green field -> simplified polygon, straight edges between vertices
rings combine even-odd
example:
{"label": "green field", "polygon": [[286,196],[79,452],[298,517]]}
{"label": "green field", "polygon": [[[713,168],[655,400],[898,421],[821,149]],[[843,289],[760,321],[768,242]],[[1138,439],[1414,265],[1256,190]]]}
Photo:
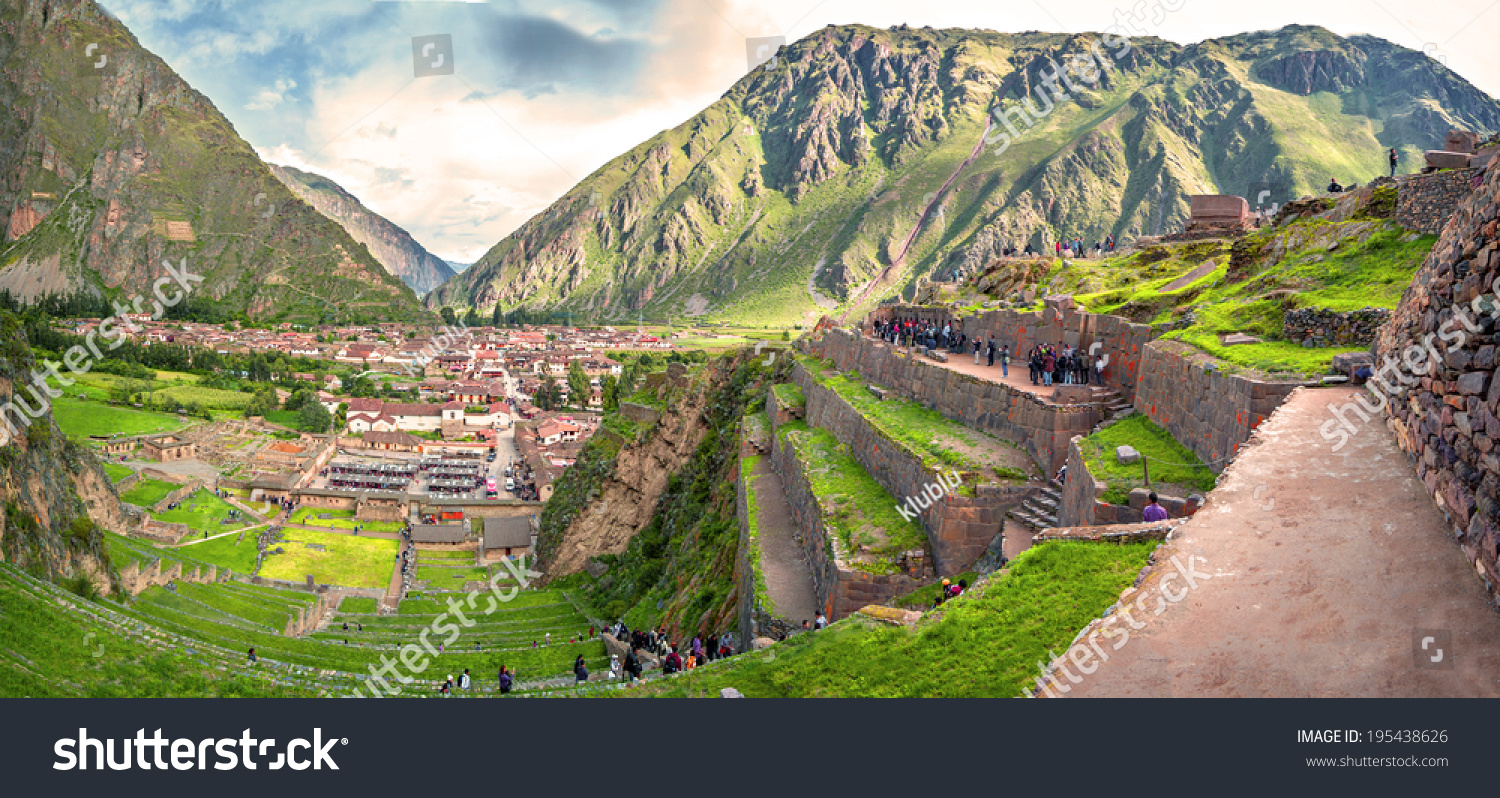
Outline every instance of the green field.
{"label": "green field", "polygon": [[105,462],[102,465],[105,472],[113,482],[117,483],[134,473],[134,470],[120,464]]}
{"label": "green field", "polygon": [[172,492],[183,486],[160,480],[141,478],[128,491],[121,495],[122,501],[145,508],[149,508],[159,502]]}
{"label": "green field", "polygon": [[167,523],[182,523],[199,532],[207,531],[211,534],[239,529],[247,524],[242,512],[240,519],[228,524],[221,523],[221,520],[229,517],[230,511],[236,508],[216,496],[206,488],[201,488],[193,494],[180,502],[178,509],[152,514],[155,519]]}
{"label": "green field", "polygon": [[[284,532],[286,539],[273,545],[284,550],[282,554],[270,555],[266,558],[258,575],[263,577],[301,582],[311,573],[316,582],[354,587],[385,588],[390,582],[398,546],[398,541],[286,528]],[[325,546],[322,551],[306,547],[308,543]]]}
{"label": "green field", "polygon": [[[354,519],[355,511],[345,510],[303,507],[293,514],[288,523],[316,527],[343,529],[353,530],[357,525],[361,531],[378,532],[395,532],[404,528],[404,524],[397,522],[389,522],[358,520]],[[332,517],[326,518],[319,517],[325,515]]]}
{"label": "green field", "polygon": [[199,542],[189,542],[173,550],[177,554],[185,555],[229,569],[235,573],[248,574],[253,570],[257,558],[256,531],[250,530],[241,535],[226,535]]}
{"label": "green field", "polygon": [[70,437],[150,434],[160,432],[170,432],[181,428],[188,420],[175,415],[109,405],[93,400],[83,401],[68,397],[60,397],[51,401],[53,413],[61,430]]}

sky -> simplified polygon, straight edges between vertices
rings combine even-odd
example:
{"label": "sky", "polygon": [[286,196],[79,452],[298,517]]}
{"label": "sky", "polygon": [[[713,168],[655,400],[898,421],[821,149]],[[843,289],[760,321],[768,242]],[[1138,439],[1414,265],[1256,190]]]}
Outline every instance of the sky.
{"label": "sky", "polygon": [[1490,94],[1500,96],[1500,0],[1449,0],[1438,7],[1428,0],[1273,0],[1228,4],[1203,0],[982,0],[495,0],[491,2],[324,0],[101,0],[145,45],[212,101],[265,160],[327,175],[442,258],[468,264],[596,169],[647,138],[683,122],[722,95],[751,69],[747,39],[781,36],[792,42],[831,24],[1078,32],[1104,30],[1125,14],[1141,19],[1151,35],[1182,44],[1289,24],[1321,25],[1341,35],[1371,34],[1428,54]]}

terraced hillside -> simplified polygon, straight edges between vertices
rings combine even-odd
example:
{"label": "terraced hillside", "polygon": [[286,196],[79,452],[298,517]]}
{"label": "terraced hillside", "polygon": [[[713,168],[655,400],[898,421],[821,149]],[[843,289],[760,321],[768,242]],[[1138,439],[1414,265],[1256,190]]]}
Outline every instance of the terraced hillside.
{"label": "terraced hillside", "polygon": [[[1278,204],[1325,185],[1329,175],[1360,185],[1385,172],[1384,152],[1396,147],[1408,172],[1450,129],[1500,130],[1500,104],[1427,56],[1369,36],[1340,37],[1320,28],[1296,26],[1181,45],[1150,38],[896,28],[889,31],[853,25],[826,28],[784,48],[773,64],[756,69],[696,117],[641,144],[607,164],[427,298],[429,307],[571,310],[598,321],[693,316],[709,321],[772,324],[808,323],[831,311],[852,320],[883,299],[908,291],[916,278],[982,270],[1008,245],[1050,247],[1062,238],[1131,240],[1180,229],[1189,193],[1229,193]],[[1059,66],[1095,56],[1105,65],[1061,76]]]}

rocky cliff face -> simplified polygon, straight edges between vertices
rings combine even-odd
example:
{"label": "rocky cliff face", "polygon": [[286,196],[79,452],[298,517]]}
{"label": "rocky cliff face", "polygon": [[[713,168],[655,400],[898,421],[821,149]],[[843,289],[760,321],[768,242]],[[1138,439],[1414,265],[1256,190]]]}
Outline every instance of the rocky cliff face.
{"label": "rocky cliff face", "polygon": [[148,294],[152,282],[164,273],[162,260],[182,261],[205,278],[192,297],[257,317],[315,320],[384,317],[425,318],[412,291],[384,270],[366,249],[282,185],[216,109],[91,0],[11,0],[0,5],[0,197],[0,228],[7,232],[0,254],[0,286],[22,297],[82,291],[122,298]]}
{"label": "rocky cliff face", "polygon": [[354,196],[328,178],[291,167],[274,165],[269,166],[273,174],[301,199],[338,224],[356,241],[364,245],[388,272],[400,279],[418,295],[422,295],[455,276],[455,272],[442,260],[431,254],[403,229],[367,208]]}
{"label": "rocky cliff face", "polygon": [[[1404,295],[1390,322],[1381,330],[1377,343],[1377,377],[1360,413],[1383,410],[1403,449],[1415,459],[1416,473],[1450,521],[1456,538],[1493,597],[1500,598],[1500,453],[1500,380],[1495,372],[1500,361],[1497,321],[1500,317],[1500,300],[1495,294],[1500,273],[1500,169],[1490,169],[1488,179],[1460,206]],[[1343,435],[1335,421],[1324,437]],[[1343,413],[1356,426],[1350,434],[1358,434],[1356,413]]]}
{"label": "rocky cliff face", "polygon": [[1173,231],[1185,219],[1187,193],[1231,193],[1280,203],[1325,184],[1330,174],[1360,184],[1384,172],[1384,149],[1397,146],[1412,163],[1451,128],[1500,129],[1500,105],[1426,56],[1371,37],[1342,38],[1320,28],[1292,27],[1181,46],[1153,39],[1121,40],[1103,36],[829,27],[781,50],[775,65],[757,68],[696,117],[618,157],[489,251],[476,265],[429,295],[428,306],[530,308],[581,312],[603,321],[688,315],[746,323],[809,322],[831,308],[858,309],[910,288],[916,277],[979,269],[1009,244],[1050,246],[1058,238],[1121,239]]}
{"label": "rocky cliff face", "polygon": [[119,496],[93,453],[83,446],[71,443],[56,426],[49,411],[32,419],[11,402],[38,410],[42,405],[28,389],[36,365],[25,341],[24,330],[16,317],[0,310],[0,422],[0,502],[5,510],[0,515],[0,557],[42,578],[84,577],[102,591],[109,591],[111,569],[100,528],[121,529],[123,525]]}

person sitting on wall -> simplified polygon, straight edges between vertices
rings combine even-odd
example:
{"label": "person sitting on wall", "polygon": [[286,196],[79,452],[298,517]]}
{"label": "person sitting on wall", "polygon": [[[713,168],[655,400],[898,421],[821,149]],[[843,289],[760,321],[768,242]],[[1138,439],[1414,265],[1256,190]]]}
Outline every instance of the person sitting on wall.
{"label": "person sitting on wall", "polygon": [[1334,179],[1330,177],[1330,183],[1327,189],[1328,193],[1340,193],[1345,189]]}

